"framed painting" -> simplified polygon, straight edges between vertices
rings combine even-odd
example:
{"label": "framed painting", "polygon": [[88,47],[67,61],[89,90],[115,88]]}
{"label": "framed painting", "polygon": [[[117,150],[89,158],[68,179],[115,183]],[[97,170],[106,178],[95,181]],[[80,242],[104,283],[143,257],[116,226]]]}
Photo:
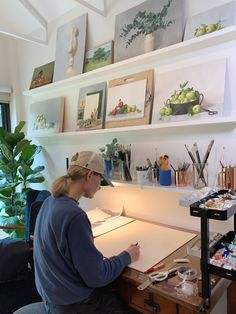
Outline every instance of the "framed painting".
{"label": "framed painting", "polygon": [[235,24],[235,11],[236,9],[234,0],[233,1],[220,6],[219,6],[193,16],[190,16],[187,21],[184,36],[184,40],[187,40],[193,38],[202,36],[207,34],[212,33],[227,27]]}
{"label": "framed painting", "polygon": [[84,59],[85,53],[86,36],[87,22],[87,13],[79,17],[62,26],[57,30],[56,49],[56,55],[54,76],[53,80],[54,82],[60,80],[80,74],[83,72]]}
{"label": "framed painting", "polygon": [[29,119],[28,134],[34,136],[46,134],[58,133],[63,131],[63,126],[64,104],[64,97],[59,97],[42,101],[33,103],[30,106]]}
{"label": "framed painting", "polygon": [[182,41],[184,30],[184,19],[185,21],[184,5],[183,0],[174,1],[172,0],[148,0],[124,12],[117,15],[115,19],[114,61],[116,62],[142,54],[146,52],[171,45],[176,43]]}
{"label": "framed painting", "polygon": [[78,112],[77,123],[77,130],[84,130],[104,128],[105,99],[106,97],[106,82],[102,82],[97,84],[86,87],[80,89],[79,96]]}
{"label": "framed painting", "polygon": [[88,72],[90,71],[113,63],[113,41],[111,41],[98,47],[90,50],[86,52],[85,57],[84,72]]}
{"label": "framed painting", "polygon": [[30,90],[31,89],[45,85],[51,83],[53,79],[54,67],[55,62],[53,61],[51,62],[46,64],[38,67],[34,69],[34,70],[30,86]]}
{"label": "framed painting", "polygon": [[213,58],[210,56],[202,62],[202,59],[194,60],[186,60],[173,65],[155,69],[157,79],[157,83],[154,98],[153,112],[152,119],[152,123],[157,123],[174,122],[186,120],[193,120],[205,118],[211,119],[224,115],[224,96],[225,86],[226,60],[225,58],[219,59]]}
{"label": "framed painting", "polygon": [[150,123],[150,116],[152,111],[153,89],[153,71],[151,70],[146,71],[130,75],[118,79],[110,80],[108,87],[108,91],[106,111],[105,126],[107,128],[138,125],[146,124]]}

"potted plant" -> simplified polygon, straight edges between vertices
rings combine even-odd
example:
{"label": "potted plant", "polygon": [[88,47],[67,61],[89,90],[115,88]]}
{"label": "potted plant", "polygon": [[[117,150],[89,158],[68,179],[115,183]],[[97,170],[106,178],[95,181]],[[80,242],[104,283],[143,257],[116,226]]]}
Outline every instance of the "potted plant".
{"label": "potted plant", "polygon": [[[44,166],[40,166],[33,168],[34,157],[41,152],[41,147],[31,143],[31,141],[25,138],[25,134],[21,131],[25,124],[25,121],[21,121],[16,127],[13,133],[7,132],[0,126],[0,225],[5,226],[25,226],[26,195],[29,190],[29,183],[40,183],[44,181],[44,177],[42,176],[41,171],[44,170]],[[12,237],[20,237],[24,236],[24,230],[17,230],[13,232],[10,232]]]}
{"label": "potted plant", "polygon": [[124,38],[126,42],[126,48],[140,35],[144,35],[147,42],[145,52],[150,51],[154,49],[154,38],[153,33],[159,29],[165,29],[171,25],[175,20],[164,20],[168,13],[168,10],[173,0],[168,0],[167,4],[163,6],[162,10],[160,12],[154,13],[155,12],[140,11],[136,14],[131,24],[125,24],[120,35],[120,37]]}
{"label": "potted plant", "polygon": [[117,138],[114,138],[111,143],[112,144],[106,144],[105,147],[102,147],[99,149],[105,162],[107,172],[110,177],[112,176],[112,172],[113,168],[117,166],[117,163],[119,166],[120,161],[119,154],[118,145],[119,147]]}

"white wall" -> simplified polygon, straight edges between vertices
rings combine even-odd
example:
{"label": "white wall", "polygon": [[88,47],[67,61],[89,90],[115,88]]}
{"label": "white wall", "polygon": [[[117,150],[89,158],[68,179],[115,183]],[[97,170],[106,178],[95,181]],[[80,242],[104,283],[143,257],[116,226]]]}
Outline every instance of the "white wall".
{"label": "white wall", "polygon": [[[3,54],[10,56],[10,62],[14,67],[12,78],[16,91],[16,120],[27,119],[29,105],[33,100],[29,97],[23,96],[22,92],[28,90],[34,68],[51,61],[55,59],[56,33],[58,27],[62,25],[85,12],[88,12],[88,23],[87,48],[95,47],[114,38],[114,31],[115,15],[144,1],[133,0],[129,1],[122,0],[109,2],[113,4],[106,19],[80,5],[61,18],[50,24],[49,29],[49,46],[44,46],[22,41],[15,41],[8,46],[8,52]],[[131,134],[116,134],[119,142],[125,144],[132,144],[133,158],[133,170],[136,164],[145,163],[147,156],[154,160],[156,147],[159,156],[166,153],[174,160],[189,159],[184,147],[184,143],[191,144],[197,140],[203,152],[211,139],[216,139],[209,161],[209,171],[211,175],[211,184],[213,184],[218,170],[219,161],[224,145],[228,159],[234,161],[235,139],[235,130],[225,126],[204,126],[200,128],[193,128],[163,131],[149,137],[140,133],[138,137]],[[93,200],[82,200],[82,204],[87,210],[96,206],[114,208],[124,207],[127,215],[187,228],[199,230],[199,219],[190,217],[188,208],[178,206],[178,199],[183,194],[177,193],[162,192],[158,190],[146,190],[132,187],[116,187],[115,189],[105,188],[98,192]],[[77,151],[87,149],[95,150],[112,140],[114,134],[104,134],[104,135],[79,138],[74,137],[49,140],[44,139],[40,143],[43,147],[43,154],[37,160],[38,164],[44,162],[47,169],[45,187],[49,187],[54,178],[65,173],[65,158],[71,156]],[[235,58],[236,48],[236,42],[232,42],[203,50],[195,54],[188,54],[183,57],[171,58],[168,62],[184,61],[188,59],[202,57],[203,61],[205,56],[220,57],[224,56],[228,58],[227,75],[227,102],[231,112],[236,111],[232,104],[236,103],[235,81],[236,77],[236,62]],[[70,89],[61,92],[66,98],[65,131],[73,131],[74,129],[79,90]],[[227,0],[213,0],[209,1],[199,0],[186,0],[187,14],[194,14],[220,4],[228,2]],[[211,230],[224,232],[232,228],[232,220],[225,222],[211,222]],[[53,93],[50,97],[54,97]]]}

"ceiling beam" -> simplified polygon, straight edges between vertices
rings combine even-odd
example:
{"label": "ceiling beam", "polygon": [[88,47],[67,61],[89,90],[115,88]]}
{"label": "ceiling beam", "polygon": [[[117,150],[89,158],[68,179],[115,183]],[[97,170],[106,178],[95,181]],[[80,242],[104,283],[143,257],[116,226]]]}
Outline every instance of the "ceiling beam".
{"label": "ceiling beam", "polygon": [[90,9],[103,16],[106,17],[107,13],[107,0],[101,0],[103,5],[103,9],[101,9],[94,5],[90,3],[86,0],[74,0],[76,1]]}
{"label": "ceiling beam", "polygon": [[0,30],[0,33],[10,36],[28,41],[39,44],[47,45],[48,43],[48,24],[47,22],[41,14],[30,4],[29,0],[19,0],[19,1],[25,8],[38,22],[42,27],[45,32],[45,39],[38,39],[32,36],[19,33],[15,32],[10,32],[3,29]]}
{"label": "ceiling beam", "polygon": [[30,0],[19,0],[21,3],[28,11],[41,25],[44,29],[47,29],[47,22],[44,18],[35,8],[29,1]]}
{"label": "ceiling beam", "polygon": [[4,31],[6,30],[1,29],[0,32],[1,33],[4,35],[10,36],[18,39],[22,39],[27,41],[39,44],[46,45],[48,44],[48,40],[47,35],[45,40],[41,40],[34,37],[28,35],[24,35],[20,33],[14,32]]}

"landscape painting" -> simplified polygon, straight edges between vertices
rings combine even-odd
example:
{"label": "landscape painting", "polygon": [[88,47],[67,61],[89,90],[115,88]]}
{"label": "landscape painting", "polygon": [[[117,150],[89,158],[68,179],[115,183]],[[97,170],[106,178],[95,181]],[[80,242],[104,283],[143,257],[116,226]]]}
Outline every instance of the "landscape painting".
{"label": "landscape painting", "polygon": [[111,41],[94,49],[90,50],[86,52],[85,59],[84,72],[87,72],[113,63],[113,41]]}
{"label": "landscape painting", "polygon": [[56,47],[56,55],[54,76],[53,81],[57,81],[83,73],[84,58],[85,54],[86,33],[87,23],[87,14],[83,14],[83,15],[58,28],[57,32]]}
{"label": "landscape painting", "polygon": [[171,122],[175,122],[185,120],[192,120],[206,118],[210,119],[221,116],[223,115],[226,68],[226,58],[214,59],[209,56],[208,58],[203,61],[198,58],[198,61],[187,60],[160,68],[156,68],[155,71],[157,82],[155,91],[153,108],[152,123]]}
{"label": "landscape painting", "polygon": [[106,95],[106,82],[102,82],[97,84],[86,87],[80,89],[79,96],[78,112],[77,123],[77,130],[84,130],[104,128],[105,101]]}
{"label": "landscape painting", "polygon": [[63,126],[64,104],[64,97],[59,97],[42,101],[33,103],[30,106],[29,119],[28,134],[34,136],[41,135],[45,135],[54,133],[58,133],[63,131]]}
{"label": "landscape painting", "polygon": [[190,17],[188,18],[185,29],[184,40],[187,40],[193,38],[202,36],[207,34],[214,33],[229,26],[235,25],[235,13],[236,9],[234,0],[221,6],[218,6],[209,10]]}
{"label": "landscape painting", "polygon": [[[174,1],[172,0],[148,0],[128,10],[117,15],[115,21],[115,25],[114,60],[115,62],[139,55],[149,51],[165,47],[182,41],[184,30],[184,15],[185,17],[183,0]],[[152,48],[150,48],[150,35],[153,35],[152,44]]]}

